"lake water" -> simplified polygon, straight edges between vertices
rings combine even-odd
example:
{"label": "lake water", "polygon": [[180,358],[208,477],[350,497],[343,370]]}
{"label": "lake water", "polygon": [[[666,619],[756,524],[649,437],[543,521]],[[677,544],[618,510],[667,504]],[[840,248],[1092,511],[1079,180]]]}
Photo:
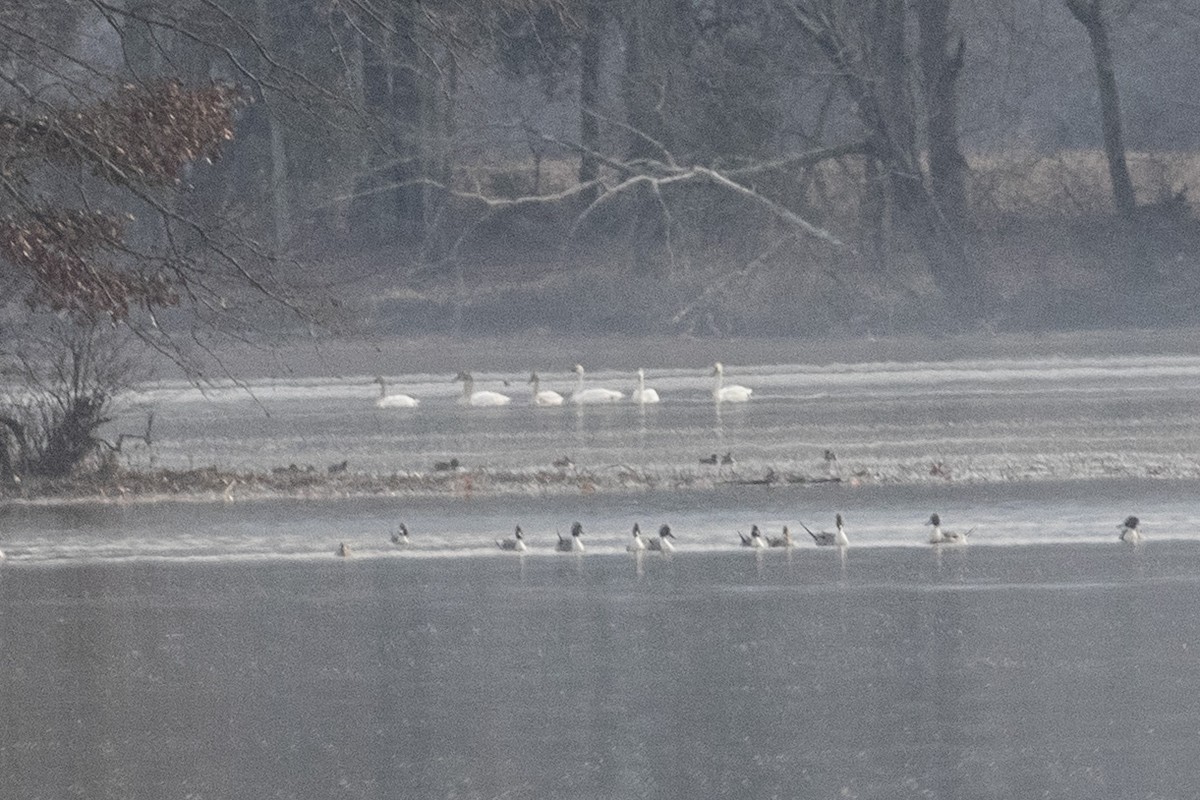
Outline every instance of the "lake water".
{"label": "lake water", "polygon": [[[369,376],[251,381],[255,393],[164,384],[148,388],[114,426],[131,430],[149,407],[155,409],[155,447],[131,454],[133,464],[266,469],[291,462],[383,472],[427,470],[434,460],[458,456],[470,469],[534,473],[566,454],[583,474],[624,465],[647,475],[706,477],[703,490],[673,491],[666,482],[622,492],[470,492],[313,500],[239,496],[224,500],[9,505],[0,512],[0,671],[0,783],[11,798],[196,798],[866,798],[1176,798],[1200,783],[1200,482],[1200,358],[1182,356],[1025,358],[732,367],[728,379],[755,388],[750,405],[715,409],[704,369],[650,369],[648,381],[664,394],[659,408],[462,409],[447,374],[390,376],[423,402],[415,413],[374,408]],[[834,511],[845,514],[852,546],[842,553],[810,546],[755,552],[738,546],[738,531],[830,527]],[[679,538],[676,553],[631,555],[623,549],[634,521],[651,530],[668,521]],[[836,449],[842,483],[747,485],[770,469],[823,476],[823,449]],[[930,548],[924,520],[936,510],[951,528],[974,528],[968,547]],[[557,554],[552,544],[577,519],[585,525],[586,553]],[[1135,548],[1116,542],[1117,524],[1131,513],[1144,519],[1145,544]],[[492,542],[521,523],[531,544],[526,556],[500,552]],[[478,374],[479,388],[522,391],[517,373]],[[629,389],[629,374],[597,369],[596,383]],[[404,520],[414,543],[397,549],[387,537]],[[709,468],[698,457],[730,451],[736,464]],[[351,559],[333,555],[339,541],[354,548]],[[563,374],[542,388],[570,389]]]}

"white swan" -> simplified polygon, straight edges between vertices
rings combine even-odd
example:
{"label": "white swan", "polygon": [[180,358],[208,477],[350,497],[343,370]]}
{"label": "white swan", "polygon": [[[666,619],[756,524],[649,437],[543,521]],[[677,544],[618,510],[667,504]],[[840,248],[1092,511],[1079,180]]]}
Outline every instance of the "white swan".
{"label": "white swan", "polygon": [[929,544],[966,544],[968,535],[975,529],[973,527],[965,532],[951,531],[943,531],[940,526],[940,518],[938,514],[934,512],[926,524],[933,526],[929,540]]}
{"label": "white swan", "polygon": [[523,552],[527,550],[526,545],[523,539],[523,533],[521,528],[518,524],[515,528],[514,537],[503,539],[497,539],[496,543],[500,550]]}
{"label": "white swan", "polygon": [[1142,538],[1139,530],[1140,522],[1136,516],[1130,516],[1118,527],[1120,531],[1119,537],[1120,541],[1131,544],[1139,544]]}
{"label": "white swan", "polygon": [[506,395],[497,392],[482,390],[478,392],[474,391],[474,379],[470,373],[464,371],[455,376],[454,381],[463,381],[463,395],[458,401],[462,404],[479,407],[508,405],[512,399]]}
{"label": "white swan", "polygon": [[550,390],[540,390],[540,379],[536,372],[533,371],[528,382],[532,385],[532,404],[535,406],[544,407],[561,406],[564,402],[563,396],[557,392]]}
{"label": "white swan", "polygon": [[840,513],[835,515],[835,531],[823,531],[816,533],[807,528],[802,522],[800,523],[810,535],[813,539],[815,544],[819,546],[829,546],[846,547],[849,543],[844,527],[843,519]]}
{"label": "white swan", "polygon": [[576,389],[571,396],[571,402],[578,404],[606,404],[615,403],[623,399],[623,393],[618,391],[599,387],[584,389],[584,369],[582,365],[576,364],[573,371],[578,376]]}
{"label": "white swan", "polygon": [[642,367],[637,370],[638,382],[638,388],[631,395],[631,400],[636,403],[643,404],[651,404],[660,402],[660,397],[656,390],[652,388],[647,389],[645,386],[645,371]]}
{"label": "white swan", "polygon": [[384,408],[412,408],[419,406],[419,400],[407,394],[397,394],[389,395],[387,392],[387,385],[385,379],[381,376],[377,376],[374,382],[378,383],[380,387],[380,394],[375,403],[377,407]]}
{"label": "white swan", "polygon": [[739,385],[724,386],[724,371],[722,362],[715,362],[712,375],[717,377],[713,391],[713,396],[716,402],[749,402],[753,390],[747,387]]}

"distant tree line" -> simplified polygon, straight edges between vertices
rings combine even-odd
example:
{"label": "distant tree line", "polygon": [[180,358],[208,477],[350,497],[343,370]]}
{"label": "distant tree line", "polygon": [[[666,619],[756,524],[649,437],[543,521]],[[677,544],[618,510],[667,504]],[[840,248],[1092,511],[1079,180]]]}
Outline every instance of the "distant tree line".
{"label": "distant tree line", "polygon": [[[645,329],[747,332],[755,296],[825,309],[810,316],[816,329],[836,319],[874,329],[921,324],[931,303],[956,320],[1013,320],[1013,308],[1053,294],[1008,262],[1018,228],[1028,241],[1044,236],[1046,219],[1072,203],[1086,224],[1104,226],[1116,285],[1153,290],[1175,276],[1163,265],[1190,246],[1187,231],[1154,227],[1194,219],[1186,195],[1191,162],[1174,156],[1200,147],[1200,53],[1200,12],[1167,0],[355,0],[15,0],[0,10],[0,256],[12,287],[28,308],[97,313],[136,323],[155,342],[173,319],[229,331],[262,322],[266,298],[297,311],[296,285],[338,285],[377,324],[487,326],[527,299],[575,319],[565,281],[640,318]],[[1024,250],[1038,275],[1071,274],[1069,242],[1058,255]],[[1130,145],[1159,155],[1130,167]],[[795,319],[777,332],[805,331]]]}

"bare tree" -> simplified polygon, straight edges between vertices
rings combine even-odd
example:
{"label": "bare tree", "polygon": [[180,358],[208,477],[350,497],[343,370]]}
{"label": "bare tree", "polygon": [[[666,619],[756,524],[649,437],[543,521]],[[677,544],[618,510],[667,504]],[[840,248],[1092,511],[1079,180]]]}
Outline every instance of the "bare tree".
{"label": "bare tree", "polygon": [[1064,0],[1068,10],[1087,32],[1092,52],[1100,101],[1102,133],[1115,206],[1120,218],[1132,223],[1136,208],[1135,194],[1127,164],[1118,91],[1116,81],[1108,18],[1101,0]]}

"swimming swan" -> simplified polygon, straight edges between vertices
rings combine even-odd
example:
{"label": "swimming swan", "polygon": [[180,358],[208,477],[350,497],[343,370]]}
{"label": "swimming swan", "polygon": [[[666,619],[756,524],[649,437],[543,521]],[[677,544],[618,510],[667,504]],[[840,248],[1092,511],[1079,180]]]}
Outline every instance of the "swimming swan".
{"label": "swimming swan", "polygon": [[377,376],[374,382],[379,384],[380,388],[380,396],[375,400],[375,405],[380,408],[413,408],[419,406],[419,400],[407,394],[397,394],[389,395],[387,392],[387,385],[385,379],[381,376]]}
{"label": "swimming swan", "polygon": [[584,389],[584,369],[582,365],[576,364],[573,371],[578,376],[576,388],[570,399],[575,404],[609,404],[618,402],[625,396],[619,391],[599,387]]}
{"label": "swimming swan", "polygon": [[453,380],[463,382],[463,394],[459,401],[459,403],[477,407],[500,406],[508,405],[512,399],[506,395],[497,392],[482,390],[478,392],[474,391],[474,379],[470,373],[464,371],[458,373]]}
{"label": "swimming swan", "polygon": [[563,552],[580,552],[584,550],[584,546],[581,538],[583,534],[583,529],[581,523],[577,521],[571,526],[571,538],[565,538],[559,533],[556,545],[556,550]]}
{"label": "swimming swan", "polygon": [[564,402],[563,396],[557,392],[550,390],[540,390],[540,379],[536,372],[532,372],[528,382],[532,385],[532,405],[540,407],[562,406]]}
{"label": "swimming swan", "polygon": [[657,538],[650,539],[647,543],[648,549],[652,551],[663,552],[672,552],[674,547],[670,540],[675,538],[668,524],[664,524],[659,528]]}
{"label": "swimming swan", "polygon": [[1137,516],[1129,516],[1118,528],[1120,531],[1119,537],[1120,541],[1131,544],[1139,544],[1142,538],[1139,528],[1140,522]]}
{"label": "swimming swan", "polygon": [[835,531],[823,531],[816,533],[806,527],[802,522],[800,523],[810,535],[813,539],[815,544],[819,546],[834,546],[843,547],[848,546],[849,542],[844,529],[843,517],[839,513],[835,515]]}
{"label": "swimming swan", "polygon": [[731,402],[740,403],[749,401],[753,390],[747,387],[739,385],[724,386],[724,371],[722,362],[715,362],[712,375],[717,377],[713,391],[713,396],[716,402]]}
{"label": "swimming swan", "polygon": [[514,537],[503,539],[497,539],[496,543],[500,550],[524,552],[527,549],[523,538],[523,533],[521,528],[518,524],[515,528]]}
{"label": "swimming swan", "polygon": [[933,526],[928,542],[931,544],[965,544],[967,541],[967,537],[974,529],[973,527],[965,532],[951,531],[943,531],[940,526],[940,516],[935,512],[925,524]]}
{"label": "swimming swan", "polygon": [[645,371],[642,367],[637,370],[638,382],[638,388],[631,393],[631,400],[636,403],[643,404],[652,404],[660,402],[660,397],[656,390],[652,388],[647,389],[645,386]]}

